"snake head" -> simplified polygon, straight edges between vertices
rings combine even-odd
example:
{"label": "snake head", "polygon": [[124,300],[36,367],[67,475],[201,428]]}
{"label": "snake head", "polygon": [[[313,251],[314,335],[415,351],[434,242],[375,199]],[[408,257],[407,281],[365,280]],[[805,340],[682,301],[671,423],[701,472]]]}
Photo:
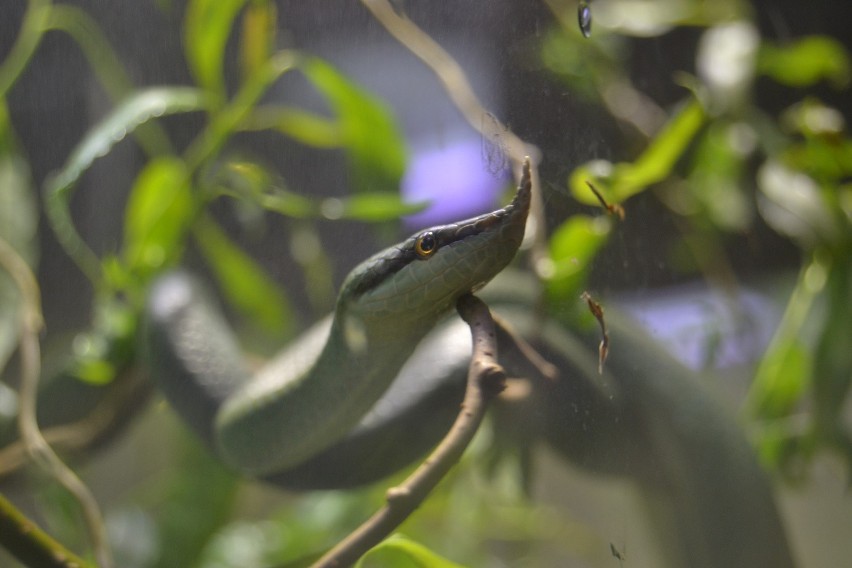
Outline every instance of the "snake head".
{"label": "snake head", "polygon": [[524,162],[522,178],[513,201],[503,208],[459,222],[430,228],[413,235],[401,243],[376,254],[354,269],[344,283],[338,302],[338,312],[356,316],[368,326],[373,322],[399,330],[401,322],[431,327],[437,319],[452,308],[459,297],[482,287],[510,263],[523,240],[531,196],[530,164],[528,159]]}

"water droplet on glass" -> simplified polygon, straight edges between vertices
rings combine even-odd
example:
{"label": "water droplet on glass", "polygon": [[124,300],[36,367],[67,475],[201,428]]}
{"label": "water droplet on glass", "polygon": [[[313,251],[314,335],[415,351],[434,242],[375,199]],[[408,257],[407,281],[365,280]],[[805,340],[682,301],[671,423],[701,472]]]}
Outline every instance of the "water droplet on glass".
{"label": "water droplet on glass", "polygon": [[591,9],[587,1],[581,1],[578,5],[578,23],[581,31],[584,37],[588,38],[591,36],[592,18]]}

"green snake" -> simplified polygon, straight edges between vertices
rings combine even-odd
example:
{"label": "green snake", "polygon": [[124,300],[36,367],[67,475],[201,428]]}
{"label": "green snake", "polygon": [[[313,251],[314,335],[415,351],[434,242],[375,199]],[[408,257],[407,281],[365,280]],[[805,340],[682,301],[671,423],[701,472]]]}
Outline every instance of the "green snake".
{"label": "green snake", "polygon": [[[167,275],[153,287],[146,312],[145,355],[150,372],[176,410],[209,446],[233,467],[289,489],[339,489],[373,483],[412,463],[440,440],[458,413],[470,351],[468,330],[460,320],[445,317],[459,296],[482,287],[510,262],[522,239],[529,202],[529,173],[526,169],[516,197],[509,206],[473,219],[423,231],[361,263],[345,280],[333,316],[319,323],[254,375],[247,368],[235,337],[198,282],[182,271]],[[602,377],[597,373],[597,336],[577,334],[548,319],[534,318],[535,285],[530,278],[504,272],[482,291],[483,298],[522,334],[539,336],[536,348],[560,369],[560,381],[533,381],[535,408],[522,425],[529,433],[528,448],[539,440],[584,470],[631,479],[639,486],[663,535],[670,565],[704,567],[794,566],[770,487],[737,423],[685,369],[614,310],[606,311],[613,346]],[[501,359],[513,375],[528,376],[532,372],[509,344],[500,344]]]}
{"label": "green snake", "polygon": [[[198,345],[197,328],[176,331],[179,351],[183,343],[191,360],[211,372],[189,373],[172,381],[173,374],[154,373],[170,401],[208,439],[212,439],[218,453],[229,465],[254,475],[269,474],[296,466],[336,442],[351,430],[384,393],[419,342],[453,308],[459,297],[482,287],[512,260],[523,238],[530,201],[531,185],[528,163],[513,201],[503,208],[461,222],[430,228],[378,253],[357,266],[344,280],[330,324],[319,326],[287,350],[283,358],[286,363],[271,366],[248,382],[230,379],[240,373],[224,373],[235,365],[224,357],[240,360],[231,353],[217,353],[213,362],[190,353]],[[169,292],[154,291],[148,311],[153,322],[163,322],[180,315],[176,309],[185,304],[187,289],[166,282],[159,285],[171,287]],[[153,364],[162,350],[151,349]]]}

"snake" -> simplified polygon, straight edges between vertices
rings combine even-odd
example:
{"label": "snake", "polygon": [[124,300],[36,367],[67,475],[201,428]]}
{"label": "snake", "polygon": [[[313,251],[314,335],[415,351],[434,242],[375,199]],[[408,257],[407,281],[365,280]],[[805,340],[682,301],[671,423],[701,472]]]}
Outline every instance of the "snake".
{"label": "snake", "polygon": [[[417,461],[441,440],[460,411],[471,350],[468,326],[449,314],[456,299],[473,291],[560,371],[556,380],[531,380],[530,407],[502,427],[527,454],[542,447],[596,477],[625,479],[636,487],[667,554],[665,565],[703,568],[769,566],[788,568],[795,565],[769,481],[736,420],[701,381],[612,305],[605,312],[612,345],[602,375],[598,371],[598,335],[546,314],[540,318],[540,282],[508,266],[522,241],[530,196],[529,168],[525,166],[516,197],[508,206],[475,218],[422,231],[360,264],[345,279],[334,310],[256,372],[244,355],[236,335],[201,281],[183,268],[164,274],[151,286],[143,316],[138,361],[192,431],[230,467],[290,491],[345,489],[376,483]],[[61,424],[80,418],[67,412],[85,413],[90,406],[67,404],[69,383],[79,390],[79,381],[55,380],[38,396],[43,425]],[[503,340],[499,344],[500,360],[510,376],[534,377],[536,372],[517,351],[517,342]],[[495,427],[508,421],[495,414]]]}
{"label": "snake", "polygon": [[[526,161],[514,199],[503,208],[459,222],[428,228],[374,255],[355,267],[343,281],[333,314],[298,340],[275,363],[251,377],[238,367],[240,358],[231,347],[211,350],[198,346],[210,344],[202,340],[215,326],[184,317],[188,299],[193,296],[192,287],[180,284],[175,278],[158,282],[147,306],[151,369],[167,399],[228,465],[258,477],[293,468],[335,443],[357,424],[386,391],[419,343],[452,309],[460,297],[481,288],[511,262],[523,239],[531,198],[530,161]],[[156,372],[177,360],[187,373]]]}
{"label": "snake", "polygon": [[[245,363],[236,338],[199,281],[182,270],[163,277],[152,287],[146,310],[144,339],[148,369],[173,407],[223,461],[235,469],[290,490],[342,489],[374,483],[411,464],[441,440],[459,411],[471,349],[466,324],[448,316],[459,297],[475,291],[523,336],[539,338],[535,348],[559,369],[559,379],[531,381],[534,409],[507,430],[526,433],[517,442],[526,451],[541,441],[567,460],[593,473],[630,479],[637,485],[662,540],[668,565],[704,568],[767,566],[791,568],[794,564],[770,484],[734,418],[694,376],[616,310],[606,310],[612,346],[603,374],[598,371],[597,339],[592,333],[574,333],[553,319],[535,317],[535,281],[507,268],[523,240],[530,203],[530,176],[527,162],[515,196],[510,205],[474,218],[422,231],[360,263],[344,280],[334,311],[254,374]],[[510,376],[536,375],[512,341],[502,340],[498,350]]]}

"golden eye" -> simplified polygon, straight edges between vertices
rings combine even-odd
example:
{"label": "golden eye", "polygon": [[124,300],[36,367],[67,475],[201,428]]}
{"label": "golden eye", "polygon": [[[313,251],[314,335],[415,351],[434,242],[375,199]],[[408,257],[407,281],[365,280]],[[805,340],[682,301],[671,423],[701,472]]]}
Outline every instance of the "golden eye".
{"label": "golden eye", "polygon": [[415,251],[419,257],[424,259],[430,257],[437,249],[437,241],[434,235],[430,230],[420,235],[415,242]]}

